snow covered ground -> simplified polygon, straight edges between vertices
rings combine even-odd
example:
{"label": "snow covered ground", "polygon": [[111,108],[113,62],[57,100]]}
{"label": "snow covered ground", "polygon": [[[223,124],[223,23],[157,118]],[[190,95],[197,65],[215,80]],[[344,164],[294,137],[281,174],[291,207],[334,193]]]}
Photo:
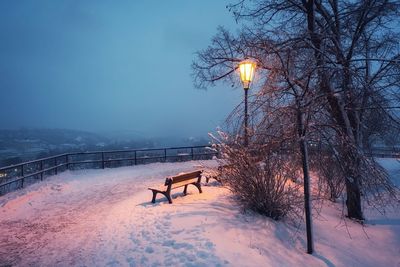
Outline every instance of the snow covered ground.
{"label": "snow covered ground", "polygon": [[[305,254],[305,238],[302,230],[285,223],[276,222],[262,216],[239,210],[229,191],[213,182],[203,188],[203,194],[199,194],[195,187],[189,188],[189,195],[183,197],[180,190],[174,190],[174,203],[170,206],[161,195],[157,204],[150,204],[152,194],[146,187],[162,184],[166,176],[196,169],[201,165],[216,166],[216,161],[194,161],[181,163],[159,163],[114,169],[98,170],[68,171],[26,188],[0,197],[0,265],[31,266],[330,266],[400,266],[400,212],[398,208],[391,210],[384,216],[371,210],[367,211],[368,221],[365,227],[347,220],[341,220],[342,204],[326,204],[320,214],[314,218],[315,255]],[[399,186],[400,178],[400,163],[392,159],[379,160],[388,169]]]}

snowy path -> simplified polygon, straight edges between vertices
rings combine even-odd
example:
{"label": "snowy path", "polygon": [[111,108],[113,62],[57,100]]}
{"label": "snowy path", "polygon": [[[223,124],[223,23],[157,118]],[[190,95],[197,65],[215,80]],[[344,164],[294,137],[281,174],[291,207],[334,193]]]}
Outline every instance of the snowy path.
{"label": "snowy path", "polygon": [[[140,191],[142,195],[138,202],[151,199],[151,193],[146,190],[149,185],[162,183],[166,176],[194,169],[200,162],[178,164],[155,164],[105,170],[90,170],[67,172],[46,182],[33,185],[27,189],[10,194],[0,199],[1,212],[0,229],[0,255],[1,263],[24,265],[51,265],[55,264],[66,265],[92,265],[104,261],[105,254],[111,265],[118,262],[113,258],[116,251],[126,242],[135,244],[135,234],[140,234],[147,239],[146,232],[138,228],[148,229],[158,224],[144,218],[145,210],[138,208],[135,197]],[[147,217],[152,214],[151,209],[145,216]],[[206,162],[206,164],[215,165],[215,162]]]}
{"label": "snowy path", "polygon": [[[182,197],[180,190],[176,190],[174,204],[170,205],[162,198],[154,205],[150,203],[151,193],[147,190],[148,186],[162,183],[166,176],[198,168],[199,164],[215,166],[215,161],[177,163],[160,163],[114,169],[66,172],[20,191],[14,192],[0,198],[0,265],[31,266],[395,266],[400,263],[400,215],[398,211],[385,218],[374,216],[372,221],[375,225],[368,226],[363,230],[358,224],[347,223],[353,238],[351,240],[339,218],[341,211],[339,205],[332,205],[325,208],[323,214],[315,220],[316,246],[317,253],[313,257],[304,253],[304,236],[285,224],[275,222],[258,215],[242,213],[237,207],[226,189],[216,186],[204,186],[202,194],[198,194],[195,187],[191,188],[188,196]],[[400,165],[391,165],[393,172],[400,171]],[[364,234],[365,229],[371,239]]]}

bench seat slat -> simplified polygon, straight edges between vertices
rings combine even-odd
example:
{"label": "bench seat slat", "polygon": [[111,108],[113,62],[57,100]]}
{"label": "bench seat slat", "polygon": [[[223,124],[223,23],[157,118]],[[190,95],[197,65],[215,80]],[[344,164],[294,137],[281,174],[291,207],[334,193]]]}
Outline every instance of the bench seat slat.
{"label": "bench seat slat", "polygon": [[192,183],[196,183],[198,182],[198,178],[196,178],[198,177],[187,180],[175,183],[173,183],[171,188],[174,189],[187,185]]}
{"label": "bench seat slat", "polygon": [[161,192],[165,192],[167,188],[167,186],[161,185],[159,186],[155,186],[147,188],[150,190],[155,190]]}
{"label": "bench seat slat", "polygon": [[183,181],[184,181],[191,178],[197,177],[197,178],[201,176],[202,171],[194,171],[196,172],[187,173],[171,177],[173,181],[173,183],[177,183]]}
{"label": "bench seat slat", "polygon": [[[171,189],[175,189],[187,185],[198,182],[198,177],[187,180],[175,183],[172,183]],[[162,185],[158,186],[155,186],[147,189],[152,190],[156,190],[161,192],[165,192],[167,190],[168,186]]]}

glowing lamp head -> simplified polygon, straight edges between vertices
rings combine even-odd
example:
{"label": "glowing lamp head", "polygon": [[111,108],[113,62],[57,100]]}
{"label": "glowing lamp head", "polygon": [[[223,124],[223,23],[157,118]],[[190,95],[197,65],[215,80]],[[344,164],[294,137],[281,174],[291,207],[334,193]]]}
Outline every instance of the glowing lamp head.
{"label": "glowing lamp head", "polygon": [[256,66],[256,64],[254,61],[250,60],[245,60],[239,63],[239,65],[240,77],[243,84],[243,88],[246,90],[249,89],[250,84],[253,79]]}

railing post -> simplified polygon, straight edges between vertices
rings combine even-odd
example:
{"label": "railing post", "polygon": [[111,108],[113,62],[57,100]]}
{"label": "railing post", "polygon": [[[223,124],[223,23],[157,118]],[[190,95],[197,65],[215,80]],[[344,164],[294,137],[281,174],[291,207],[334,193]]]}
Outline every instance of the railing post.
{"label": "railing post", "polygon": [[40,163],[40,167],[41,173],[40,172],[41,177],[41,181],[43,181],[43,162],[41,159]]}
{"label": "railing post", "polygon": [[105,167],[104,156],[104,152],[102,152],[102,169],[106,168]]}
{"label": "railing post", "polygon": [[69,158],[69,154],[67,154],[66,157],[66,162],[67,170],[71,169],[70,168]]}
{"label": "railing post", "polygon": [[191,148],[191,157],[193,161],[194,159],[194,151],[192,146]]}
{"label": "railing post", "polygon": [[24,186],[24,166],[22,163],[21,168],[21,178],[22,176],[21,185],[22,189]]}
{"label": "railing post", "polygon": [[165,147],[164,152],[164,162],[166,162],[167,158],[167,150]]}
{"label": "railing post", "polygon": [[55,175],[59,174],[58,173],[58,166],[57,168],[58,164],[58,160],[57,162],[58,157],[55,157],[55,163],[54,161],[55,167]]}
{"label": "railing post", "polygon": [[135,149],[134,154],[134,164],[137,165],[137,152]]}

